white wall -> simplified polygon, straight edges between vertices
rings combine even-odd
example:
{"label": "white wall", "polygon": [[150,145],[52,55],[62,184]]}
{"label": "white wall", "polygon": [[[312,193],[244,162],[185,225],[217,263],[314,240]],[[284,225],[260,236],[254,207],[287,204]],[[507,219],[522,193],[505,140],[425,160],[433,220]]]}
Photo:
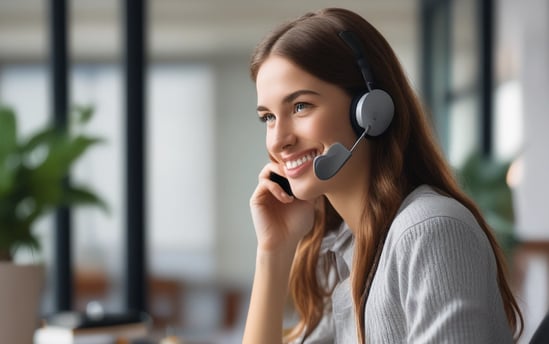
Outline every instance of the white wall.
{"label": "white wall", "polygon": [[520,45],[522,92],[523,96],[524,126],[523,154],[524,168],[524,174],[518,193],[518,224],[520,236],[526,239],[542,238],[540,239],[549,239],[549,208],[547,200],[549,193],[549,154],[546,149],[549,145],[548,133],[549,125],[549,3],[545,0],[527,0],[521,4],[520,17],[522,21],[521,46]]}
{"label": "white wall", "polygon": [[256,241],[249,210],[249,199],[255,187],[259,171],[268,160],[265,145],[265,127],[258,119],[256,109],[256,97],[255,86],[249,77],[247,56],[214,62],[216,78],[216,116],[215,127],[216,153],[215,157],[217,212],[215,244],[216,248],[217,276],[223,284],[246,287],[250,285],[255,263]]}
{"label": "white wall", "polygon": [[[522,116],[521,131],[522,143],[518,168],[518,183],[514,188],[517,234],[522,241],[539,240],[549,241],[549,208],[547,200],[549,193],[549,155],[547,151],[549,144],[549,46],[549,2],[545,0],[527,0],[519,2],[508,0],[500,0],[500,6],[503,14],[500,19],[504,32],[502,39],[504,43],[500,58],[500,66],[507,66],[516,76],[520,85],[520,109]],[[549,267],[547,259],[548,252],[530,254],[527,259],[516,262],[515,275],[522,277],[523,282],[519,299],[525,320],[525,330],[520,342],[527,343],[541,320],[549,308]]]}

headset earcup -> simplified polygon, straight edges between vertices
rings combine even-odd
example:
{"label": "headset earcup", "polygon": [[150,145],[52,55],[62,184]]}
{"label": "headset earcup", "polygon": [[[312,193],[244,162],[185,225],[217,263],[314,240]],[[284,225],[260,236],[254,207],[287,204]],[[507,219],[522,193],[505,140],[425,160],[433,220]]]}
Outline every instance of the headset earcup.
{"label": "headset earcup", "polygon": [[359,123],[357,119],[357,113],[359,113],[358,109],[357,107],[362,98],[366,96],[367,92],[361,92],[353,97],[351,103],[350,110],[349,115],[350,113],[350,119],[352,127],[358,137],[362,134],[364,130]]}
{"label": "headset earcup", "polygon": [[356,104],[353,108],[356,116],[352,116],[360,131],[369,126],[368,136],[379,136],[388,128],[392,120],[394,113],[394,104],[392,99],[388,93],[380,89],[375,89],[364,94],[358,99],[356,100]]}

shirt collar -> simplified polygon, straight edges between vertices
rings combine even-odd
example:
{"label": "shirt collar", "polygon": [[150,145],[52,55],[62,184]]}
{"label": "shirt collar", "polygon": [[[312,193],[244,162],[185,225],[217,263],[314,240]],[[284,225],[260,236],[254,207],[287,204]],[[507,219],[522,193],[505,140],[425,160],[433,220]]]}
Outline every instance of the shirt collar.
{"label": "shirt collar", "polygon": [[346,223],[342,222],[342,223],[337,231],[332,231],[323,238],[321,245],[320,253],[324,254],[330,251],[334,253],[337,273],[340,281],[346,279],[350,274],[353,251],[353,235]]}

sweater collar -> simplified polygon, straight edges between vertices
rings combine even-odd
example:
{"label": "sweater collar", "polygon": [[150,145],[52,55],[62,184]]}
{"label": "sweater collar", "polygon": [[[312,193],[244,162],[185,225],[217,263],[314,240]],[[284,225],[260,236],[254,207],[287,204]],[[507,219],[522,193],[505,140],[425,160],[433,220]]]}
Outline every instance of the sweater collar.
{"label": "sweater collar", "polygon": [[334,252],[337,273],[340,281],[349,277],[351,268],[353,249],[353,236],[351,231],[347,224],[343,222],[337,231],[332,231],[323,238],[321,245],[320,254],[324,254],[328,252]]}

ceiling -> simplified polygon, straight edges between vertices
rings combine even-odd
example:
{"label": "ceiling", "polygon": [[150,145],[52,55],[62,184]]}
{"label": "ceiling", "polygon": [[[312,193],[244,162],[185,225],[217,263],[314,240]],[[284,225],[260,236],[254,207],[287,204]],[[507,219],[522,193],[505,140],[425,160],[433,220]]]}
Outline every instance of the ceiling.
{"label": "ceiling", "polygon": [[[417,48],[417,0],[341,0],[337,1],[319,0],[280,0],[276,1],[258,0],[149,0],[147,15],[149,25],[148,38],[149,55],[154,59],[167,60],[223,55],[247,55],[259,39],[278,23],[295,17],[307,11],[325,7],[343,7],[351,9],[363,15],[383,33],[398,53],[411,56]],[[74,0],[70,2],[70,51],[74,60],[113,60],[121,55],[121,7],[122,1],[106,0]],[[39,60],[47,56],[47,25],[48,0],[0,0],[0,60]]]}

